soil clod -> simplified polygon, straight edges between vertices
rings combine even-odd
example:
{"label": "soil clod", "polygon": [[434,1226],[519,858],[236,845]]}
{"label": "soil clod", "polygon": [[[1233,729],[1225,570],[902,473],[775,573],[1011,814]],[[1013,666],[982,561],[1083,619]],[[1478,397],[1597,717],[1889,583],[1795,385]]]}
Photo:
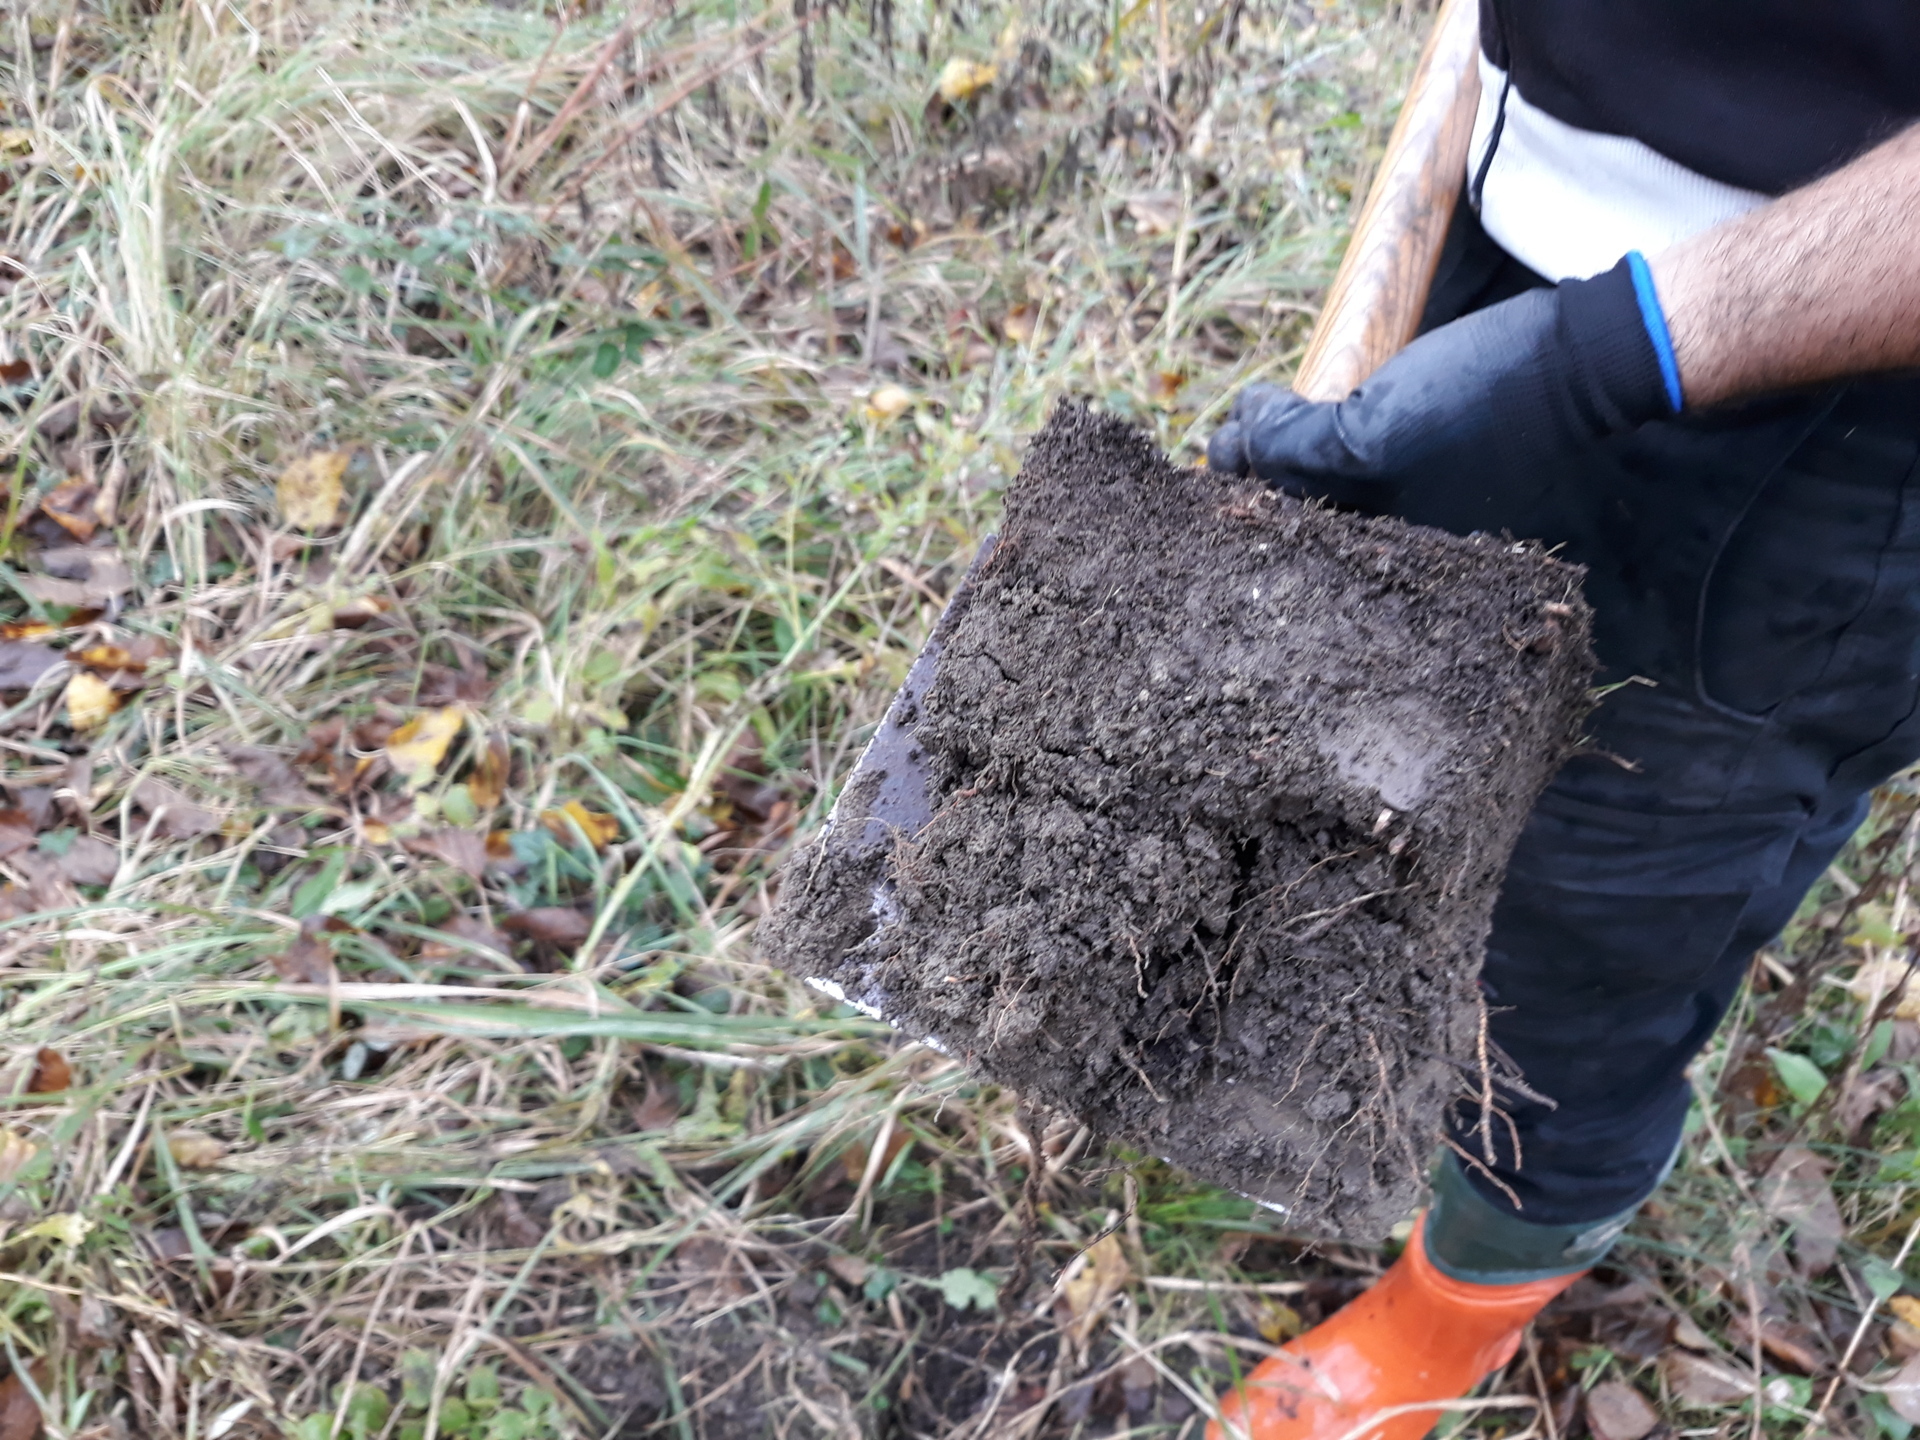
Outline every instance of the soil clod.
{"label": "soil clod", "polygon": [[937,665],[922,665],[820,836],[796,854],[764,942],[770,959],[829,985],[1039,1102],[1286,1211],[1301,1231],[1377,1240],[1415,1204],[1445,1105],[1482,1090],[1478,973],[1500,876],[1532,802],[1574,743],[1593,667],[1579,572],[1530,546],[1351,516],[1205,471],[1179,469],[1123,422],[1066,403],[1034,443],[1009,500],[1001,539],[939,626]]}

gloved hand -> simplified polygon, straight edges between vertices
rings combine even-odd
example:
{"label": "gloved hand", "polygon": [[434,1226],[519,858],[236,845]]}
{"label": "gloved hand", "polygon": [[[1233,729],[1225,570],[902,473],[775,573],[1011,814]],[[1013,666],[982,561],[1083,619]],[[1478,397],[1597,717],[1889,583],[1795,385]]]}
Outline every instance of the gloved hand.
{"label": "gloved hand", "polygon": [[1208,467],[1239,476],[1254,475],[1297,494],[1320,496],[1367,513],[1484,515],[1487,529],[1552,482],[1555,463],[1602,439],[1682,409],[1682,395],[1665,322],[1644,261],[1636,252],[1600,276],[1533,290],[1437,328],[1416,340],[1338,403],[1315,403],[1274,385],[1254,384],[1242,391],[1208,449]]}

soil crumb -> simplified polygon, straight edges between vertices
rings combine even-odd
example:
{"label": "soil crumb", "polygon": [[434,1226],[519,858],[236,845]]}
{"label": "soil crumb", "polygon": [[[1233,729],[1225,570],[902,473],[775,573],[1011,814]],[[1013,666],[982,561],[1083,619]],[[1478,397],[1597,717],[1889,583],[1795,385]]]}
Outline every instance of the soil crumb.
{"label": "soil crumb", "polygon": [[1530,546],[1343,514],[1248,483],[1174,466],[1133,427],[1068,402],[1036,439],[1010,495],[1002,536],[957,596],[822,833],[794,856],[763,942],[768,958],[950,1052],[981,1073],[1187,1169],[1282,1209],[1300,1232],[1377,1241],[1417,1203],[1446,1104],[1482,1090],[1480,963],[1502,871],[1534,799],[1575,743],[1593,667],[1579,571]]}

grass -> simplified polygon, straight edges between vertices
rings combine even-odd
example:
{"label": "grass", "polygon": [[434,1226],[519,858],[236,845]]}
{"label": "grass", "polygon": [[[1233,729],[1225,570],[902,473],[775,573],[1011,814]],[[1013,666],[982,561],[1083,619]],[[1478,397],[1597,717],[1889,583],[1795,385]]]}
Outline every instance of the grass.
{"label": "grass", "polygon": [[[820,819],[1054,397],[1086,392],[1190,456],[1238,385],[1294,362],[1426,19],[1395,5],[909,3],[757,9],[711,0],[565,12],[454,0],[383,5],[201,2],[14,6],[0,38],[0,449],[12,479],[3,526],[0,745],[0,1001],[7,1017],[0,1183],[0,1347],[52,1437],[1198,1434],[1200,1405],[1229,1371],[1347,1296],[1379,1259],[1291,1243],[1246,1203],[1097,1147],[756,964],[751,934],[784,848]],[[1669,1328],[1638,1349],[1570,1316],[1495,1387],[1552,1401],[1626,1379],[1690,1432],[1805,1431],[1867,1302],[1890,1288],[1915,1207],[1914,1055],[1843,989],[1802,980],[1907,951],[1911,797],[1893,790],[1846,876],[1816,898],[1699,1074],[1728,1095],[1618,1262]],[[1794,1208],[1748,1204],[1788,1140],[1826,1155],[1844,1229],[1838,1267],[1808,1277],[1776,1257]],[[1826,1413],[1838,1425],[1905,1435],[1881,1392],[1844,1383]],[[1693,1407],[1674,1352],[1710,1357],[1747,1392]],[[1462,1434],[1569,1433],[1523,1408],[1471,1412]],[[954,60],[995,66],[992,83],[949,104],[936,90]],[[1857,1352],[1884,1371],[1904,1338],[1879,1313]],[[340,471],[337,507],[325,482],[285,477],[314,455]],[[1027,1230],[1038,1230],[1032,1290],[1012,1295]]]}

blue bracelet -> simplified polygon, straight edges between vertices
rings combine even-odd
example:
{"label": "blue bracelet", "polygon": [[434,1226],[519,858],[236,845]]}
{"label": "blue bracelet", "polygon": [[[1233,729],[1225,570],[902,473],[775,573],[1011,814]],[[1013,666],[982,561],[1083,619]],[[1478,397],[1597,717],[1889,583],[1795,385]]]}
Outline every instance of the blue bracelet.
{"label": "blue bracelet", "polygon": [[1672,340],[1647,262],[1640,251],[1629,251],[1626,258],[1644,326],[1654,349],[1672,412],[1678,415],[1685,406]]}

